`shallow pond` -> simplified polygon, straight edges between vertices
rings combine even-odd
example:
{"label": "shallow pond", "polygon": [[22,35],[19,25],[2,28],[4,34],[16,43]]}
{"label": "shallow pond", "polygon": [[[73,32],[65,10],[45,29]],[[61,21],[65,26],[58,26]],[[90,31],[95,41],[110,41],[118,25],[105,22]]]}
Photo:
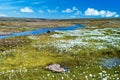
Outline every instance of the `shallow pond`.
{"label": "shallow pond", "polygon": [[110,68],[117,66],[119,66],[120,68],[120,59],[118,58],[109,58],[107,59],[102,59],[102,60],[99,64],[105,67]]}
{"label": "shallow pond", "polygon": [[47,33],[47,31],[53,32],[57,30],[60,31],[73,30],[80,28],[84,28],[84,26],[77,24],[74,25],[65,27],[61,27],[49,28],[43,28],[29,31],[21,32],[13,33],[9,35],[6,35],[0,36],[0,39],[8,38],[17,36],[21,36],[32,35],[42,34]]}

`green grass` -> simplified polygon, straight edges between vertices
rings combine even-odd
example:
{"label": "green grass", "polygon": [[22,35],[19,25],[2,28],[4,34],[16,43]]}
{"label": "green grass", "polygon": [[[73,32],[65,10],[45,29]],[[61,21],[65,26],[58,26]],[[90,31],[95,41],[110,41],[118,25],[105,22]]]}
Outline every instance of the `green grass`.
{"label": "green grass", "polygon": [[[88,34],[88,35],[77,36],[73,36],[67,35],[64,33],[58,33],[60,32],[56,33],[45,34],[41,35],[31,36],[19,37],[11,38],[3,40],[0,40],[0,79],[5,80],[88,80],[102,80],[102,79],[107,77],[108,75],[108,80],[119,80],[120,76],[120,67],[115,67],[111,69],[104,67],[100,65],[99,64],[102,58],[118,57],[120,49],[112,46],[103,40],[98,40],[90,39],[90,37],[101,37],[101,35],[89,35],[89,31]],[[57,63],[68,68],[69,70],[68,72],[62,73],[54,73],[50,71],[45,69],[45,65],[46,66],[52,63]],[[68,45],[71,43],[67,43],[73,41],[77,39],[82,39],[84,43],[85,42],[86,42],[90,44],[90,46],[85,45],[83,46],[76,44],[71,48],[57,48],[61,46],[62,45],[56,46],[52,45],[54,44],[58,44],[61,40],[66,41],[59,44]],[[107,48],[99,49],[97,47],[98,43],[104,43],[103,46],[107,46]],[[117,32],[113,33],[112,31],[107,31],[101,30],[104,32],[109,33],[105,35],[108,36],[112,34],[112,35],[116,33]],[[50,37],[55,34],[62,35],[65,37],[54,38],[56,37]],[[118,46],[120,46],[119,41],[118,39],[117,44],[118,42]],[[91,32],[95,29],[92,29]],[[116,37],[120,38],[119,36]]]}

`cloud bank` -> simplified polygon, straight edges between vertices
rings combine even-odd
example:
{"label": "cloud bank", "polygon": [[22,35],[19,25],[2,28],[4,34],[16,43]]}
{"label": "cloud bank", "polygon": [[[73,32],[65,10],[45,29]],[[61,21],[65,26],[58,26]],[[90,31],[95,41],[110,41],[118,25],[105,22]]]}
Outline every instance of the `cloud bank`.
{"label": "cloud bank", "polygon": [[119,15],[115,12],[114,12],[107,10],[108,11],[104,10],[101,10],[99,11],[93,8],[89,8],[85,11],[84,15],[87,16],[95,16],[108,17],[119,17]]}

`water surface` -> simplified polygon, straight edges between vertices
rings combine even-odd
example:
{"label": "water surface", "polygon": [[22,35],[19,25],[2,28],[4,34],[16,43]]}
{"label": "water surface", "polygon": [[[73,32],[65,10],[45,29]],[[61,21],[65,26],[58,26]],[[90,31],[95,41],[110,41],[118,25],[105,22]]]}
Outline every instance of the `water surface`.
{"label": "water surface", "polygon": [[100,66],[101,65],[105,67],[110,68],[117,66],[119,66],[120,68],[120,59],[118,58],[107,58],[109,59],[104,59],[100,62]]}
{"label": "water surface", "polygon": [[57,31],[55,30],[61,31],[74,30],[79,28],[83,28],[85,27],[79,24],[75,24],[75,25],[65,27],[61,27],[49,28],[43,28],[29,31],[21,32],[13,33],[9,35],[6,35],[0,36],[0,39],[8,38],[12,37],[21,36],[32,35],[43,34],[47,32],[48,31],[53,32]]}

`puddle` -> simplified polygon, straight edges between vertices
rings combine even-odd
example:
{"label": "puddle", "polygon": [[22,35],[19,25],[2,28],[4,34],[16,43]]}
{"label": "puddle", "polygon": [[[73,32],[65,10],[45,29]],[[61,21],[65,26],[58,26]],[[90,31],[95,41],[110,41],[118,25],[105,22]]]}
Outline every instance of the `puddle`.
{"label": "puddle", "polygon": [[105,67],[110,68],[117,66],[119,66],[120,68],[120,59],[118,58],[110,58],[106,59],[102,59],[102,61],[98,63],[101,65]]}

